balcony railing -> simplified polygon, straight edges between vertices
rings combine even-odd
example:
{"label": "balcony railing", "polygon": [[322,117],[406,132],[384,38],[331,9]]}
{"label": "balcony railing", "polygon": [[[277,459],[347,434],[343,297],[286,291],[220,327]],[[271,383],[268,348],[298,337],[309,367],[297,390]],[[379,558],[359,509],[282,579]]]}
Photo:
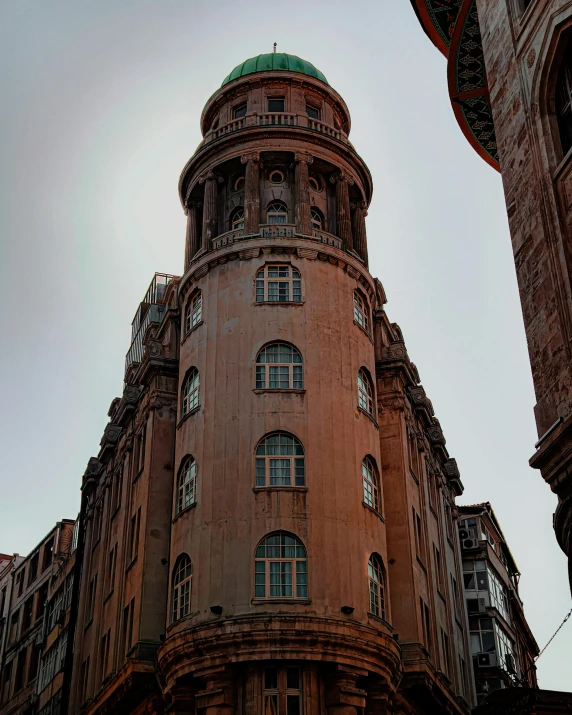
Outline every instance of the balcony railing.
{"label": "balcony railing", "polygon": [[330,136],[339,140],[341,137],[341,132],[333,127],[330,126],[320,121],[312,119],[309,119],[309,128],[313,130],[321,133]]}
{"label": "balcony railing", "polygon": [[297,117],[295,114],[281,113],[266,113],[258,115],[258,125],[261,126],[277,125],[288,126],[297,126]]}
{"label": "balcony railing", "polygon": [[[261,224],[259,228],[259,234],[246,234],[243,229],[237,230],[232,230],[219,235],[212,240],[212,249],[214,250],[242,241],[249,239],[266,238],[293,238],[297,236],[295,224]],[[342,249],[342,242],[340,238],[330,233],[323,231],[312,230],[310,236],[302,236],[338,249]]]}
{"label": "balcony railing", "polygon": [[142,361],[144,349],[143,340],[147,329],[151,323],[160,323],[166,310],[166,305],[150,304],[142,320],[138,330],[133,339],[129,350],[126,356],[125,371],[134,363],[139,363]]}
{"label": "balcony railing", "polygon": [[224,135],[244,128],[245,124],[245,118],[238,118],[240,119],[235,119],[219,127],[213,131],[213,138],[217,138]]}

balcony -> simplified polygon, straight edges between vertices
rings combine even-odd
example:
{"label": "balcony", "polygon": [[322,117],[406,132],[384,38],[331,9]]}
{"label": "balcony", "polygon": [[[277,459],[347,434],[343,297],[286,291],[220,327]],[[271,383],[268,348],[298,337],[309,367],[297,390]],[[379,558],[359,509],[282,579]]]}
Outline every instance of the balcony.
{"label": "balcony", "polygon": [[309,117],[305,114],[285,113],[251,113],[243,117],[232,120],[206,133],[201,145],[239,131],[250,128],[259,127],[296,127],[310,130],[343,142],[349,144],[347,136],[344,132],[324,122]]}
{"label": "balcony", "polygon": [[296,228],[295,224],[260,224],[258,234],[246,234],[243,229],[229,231],[219,235],[212,240],[212,250],[216,250],[235,243],[250,239],[269,238],[293,238],[298,237],[313,240],[333,247],[338,249],[342,249],[342,242],[340,238],[330,233],[323,231],[312,230],[310,235],[303,236],[296,233]]}

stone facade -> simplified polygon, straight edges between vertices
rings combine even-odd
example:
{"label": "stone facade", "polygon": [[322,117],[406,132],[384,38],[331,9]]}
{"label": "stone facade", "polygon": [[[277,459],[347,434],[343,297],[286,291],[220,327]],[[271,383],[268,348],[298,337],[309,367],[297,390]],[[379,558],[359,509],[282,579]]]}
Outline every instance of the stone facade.
{"label": "stone facade", "polygon": [[455,498],[463,492],[459,473],[406,348],[400,329],[386,317],[383,285],[368,273],[365,219],[372,192],[370,172],[349,142],[350,116],[343,99],[326,83],[306,73],[281,69],[238,76],[212,95],[200,118],[204,140],[181,174],[180,197],[188,220],[184,275],[155,277],[135,317],[122,398],[113,399],[99,454],[89,462],[83,482],[77,559],[83,554],[69,713],[185,713],[265,715],[388,713],[467,713],[474,701],[466,614],[457,590],[462,578]]}
{"label": "stone facade", "polygon": [[[572,5],[568,0],[450,0],[444,3],[433,0],[411,0],[424,28],[437,47],[448,56],[449,86],[455,112],[462,129],[478,152],[502,173],[513,250],[537,402],[535,412],[539,440],[530,464],[538,469],[558,498],[554,524],[560,547],[572,558],[572,296],[570,242],[572,199],[572,162],[569,149],[567,116],[563,108],[569,88],[565,67],[570,66]],[[459,88],[472,98],[472,116],[458,96]]]}

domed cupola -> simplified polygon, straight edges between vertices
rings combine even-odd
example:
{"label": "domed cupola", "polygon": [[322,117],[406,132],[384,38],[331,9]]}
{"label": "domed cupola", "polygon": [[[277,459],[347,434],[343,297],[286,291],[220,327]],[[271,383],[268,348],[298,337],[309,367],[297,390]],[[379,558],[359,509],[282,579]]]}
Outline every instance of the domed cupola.
{"label": "domed cupola", "polygon": [[303,74],[321,81],[326,84],[329,84],[324,74],[320,71],[312,64],[294,55],[273,52],[259,55],[249,59],[238,65],[231,72],[222,82],[221,87],[236,79],[252,74],[260,72],[277,71],[288,71]]}

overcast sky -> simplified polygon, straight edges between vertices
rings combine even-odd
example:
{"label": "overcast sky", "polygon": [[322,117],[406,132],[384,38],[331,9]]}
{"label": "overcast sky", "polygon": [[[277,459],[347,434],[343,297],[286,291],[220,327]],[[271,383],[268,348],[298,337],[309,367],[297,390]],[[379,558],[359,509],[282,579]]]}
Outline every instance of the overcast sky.
{"label": "overcast sky", "polygon": [[[291,0],[287,3],[174,0],[0,1],[0,203],[2,339],[0,366],[3,423],[0,433],[0,552],[27,554],[57,520],[77,516],[81,475],[90,456],[96,455],[111,400],[122,392],[123,369],[133,315],[155,271],[182,273],[185,221],[177,195],[178,175],[200,141],[199,116],[207,99],[237,63],[273,48],[300,56],[315,64],[347,102],[352,116],[351,140],[373,173],[374,195],[368,218],[370,270],[386,287],[389,317],[401,326],[411,356],[444,430],[450,455],[457,458],[466,491],[460,503],[491,501],[521,571],[521,593],[530,625],[542,648],[571,606],[566,561],[554,538],[551,521],[556,501],[539,474],[527,466],[537,437],[533,418],[534,398],[500,177],[474,153],[456,124],[448,99],[445,60],[426,38],[408,2]],[[572,687],[572,625],[570,621],[537,664],[541,687],[566,690]]]}

